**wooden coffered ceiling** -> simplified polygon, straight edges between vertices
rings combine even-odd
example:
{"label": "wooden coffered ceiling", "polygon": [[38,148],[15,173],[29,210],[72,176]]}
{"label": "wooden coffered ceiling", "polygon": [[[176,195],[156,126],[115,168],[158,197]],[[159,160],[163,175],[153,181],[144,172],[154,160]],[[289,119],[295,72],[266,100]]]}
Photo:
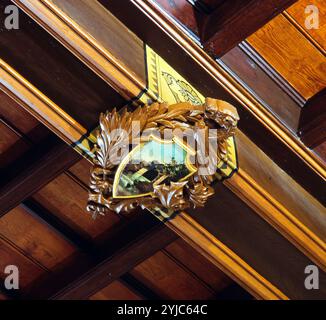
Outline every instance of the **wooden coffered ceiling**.
{"label": "wooden coffered ceiling", "polygon": [[[54,0],[13,0],[20,10],[20,26],[18,30],[7,30],[0,26],[0,131],[1,135],[0,236],[0,299],[229,299],[313,299],[326,297],[325,252],[326,225],[325,196],[325,125],[324,121],[325,55],[325,9],[319,0],[314,2],[320,9],[320,30],[305,31],[302,12],[308,1],[278,1],[277,12],[270,9],[277,1],[267,1],[254,23],[246,25],[246,14],[257,1],[249,1],[248,7],[241,1],[201,1],[126,1],[123,6],[118,1]],[[96,126],[100,112],[122,107],[146,88],[145,44],[149,45],[203,94],[227,100],[237,106],[241,118],[237,140],[240,169],[232,178],[216,185],[216,196],[205,209],[181,213],[165,225],[144,211],[119,216],[111,212],[102,218],[93,221],[86,210],[90,163],[69,146]],[[2,285],[3,271],[7,264],[19,265],[21,277],[21,291],[7,291]],[[224,44],[219,53],[210,44],[218,32],[234,27],[236,23],[244,24],[244,33]],[[306,291],[303,286],[305,266],[313,263],[320,267],[321,291]],[[220,10],[228,19],[211,29],[212,17]],[[4,18],[4,8],[11,1],[0,1],[1,22]],[[238,22],[237,15],[244,16]]]}

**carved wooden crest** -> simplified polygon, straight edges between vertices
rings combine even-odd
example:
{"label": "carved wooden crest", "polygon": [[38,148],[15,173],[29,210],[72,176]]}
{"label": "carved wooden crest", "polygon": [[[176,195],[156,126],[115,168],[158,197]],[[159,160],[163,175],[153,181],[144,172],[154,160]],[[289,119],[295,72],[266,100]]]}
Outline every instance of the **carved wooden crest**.
{"label": "carved wooden crest", "polygon": [[98,134],[96,149],[96,157],[91,174],[90,190],[87,209],[95,218],[98,214],[104,215],[106,210],[112,210],[118,213],[123,212],[129,212],[139,206],[144,209],[159,212],[168,216],[177,211],[204,206],[208,198],[215,193],[210,185],[214,179],[217,162],[227,156],[226,140],[234,134],[239,118],[236,109],[228,103],[223,101],[207,98],[205,104],[195,106],[189,103],[178,103],[170,106],[164,103],[156,103],[139,107],[132,112],[125,109],[120,112],[114,110],[100,115],[100,130]]}

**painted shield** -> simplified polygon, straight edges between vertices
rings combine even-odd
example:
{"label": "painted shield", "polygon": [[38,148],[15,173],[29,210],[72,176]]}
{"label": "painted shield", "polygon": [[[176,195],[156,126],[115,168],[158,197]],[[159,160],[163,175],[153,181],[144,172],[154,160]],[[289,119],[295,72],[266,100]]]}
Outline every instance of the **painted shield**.
{"label": "painted shield", "polygon": [[183,181],[193,174],[197,169],[190,162],[190,156],[194,154],[194,151],[188,147],[182,142],[176,139],[170,140],[162,140],[155,137],[151,136],[148,141],[141,143],[130,152],[123,160],[119,166],[114,178],[113,193],[113,198],[129,198],[140,197],[152,194],[154,185],[163,184],[169,184],[173,182]]}

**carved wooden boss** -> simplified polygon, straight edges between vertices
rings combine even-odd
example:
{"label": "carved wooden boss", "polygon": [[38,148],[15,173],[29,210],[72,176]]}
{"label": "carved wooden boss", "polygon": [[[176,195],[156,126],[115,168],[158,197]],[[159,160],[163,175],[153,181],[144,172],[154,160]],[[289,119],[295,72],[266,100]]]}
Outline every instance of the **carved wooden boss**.
{"label": "carved wooden boss", "polygon": [[171,105],[160,103],[142,106],[131,112],[124,108],[120,113],[115,110],[100,115],[100,128],[97,139],[94,166],[91,173],[90,193],[87,208],[95,218],[98,214],[104,215],[106,210],[112,210],[118,213],[123,212],[129,212],[139,206],[150,211],[159,216],[168,218],[175,212],[189,208],[194,208],[204,206],[208,198],[214,194],[214,189],[210,186],[215,177],[216,165],[218,161],[227,157],[226,140],[234,134],[239,118],[237,111],[233,106],[224,101],[207,98],[205,104],[196,106],[184,102]]}

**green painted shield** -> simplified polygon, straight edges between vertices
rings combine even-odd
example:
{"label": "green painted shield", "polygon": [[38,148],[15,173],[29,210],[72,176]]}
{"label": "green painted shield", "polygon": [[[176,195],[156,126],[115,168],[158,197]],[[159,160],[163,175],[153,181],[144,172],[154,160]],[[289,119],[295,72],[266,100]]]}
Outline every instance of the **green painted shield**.
{"label": "green painted shield", "polygon": [[189,156],[194,153],[182,143],[175,139],[168,141],[159,139],[151,136],[149,140],[140,144],[128,154],[119,166],[115,176],[113,187],[113,197],[118,198],[130,198],[148,195],[153,192],[153,186],[156,184],[175,182],[184,180],[194,173],[197,169],[190,164]]}

